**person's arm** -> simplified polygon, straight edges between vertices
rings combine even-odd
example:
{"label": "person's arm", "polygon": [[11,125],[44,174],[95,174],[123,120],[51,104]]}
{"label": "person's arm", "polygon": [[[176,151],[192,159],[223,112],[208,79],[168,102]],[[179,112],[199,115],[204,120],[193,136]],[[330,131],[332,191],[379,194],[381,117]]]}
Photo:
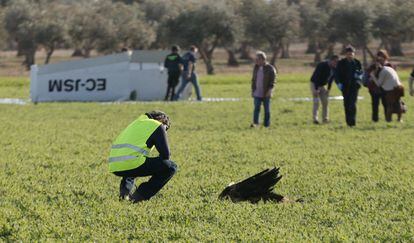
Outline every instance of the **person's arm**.
{"label": "person's arm", "polygon": [[193,67],[193,63],[194,62],[190,61],[188,62],[188,66],[187,79],[190,79],[191,77]]}
{"label": "person's arm", "polygon": [[273,90],[276,82],[276,72],[275,68],[271,65],[269,65],[270,71],[270,75],[269,90],[268,90],[266,95],[267,97],[271,97],[272,95]]}
{"label": "person's arm", "polygon": [[383,70],[379,72],[378,77],[377,79],[376,75],[371,75],[371,77],[374,81],[375,83],[378,87],[382,87],[383,83],[384,85],[385,79],[385,72],[383,72]]}
{"label": "person's arm", "polygon": [[163,125],[160,125],[152,134],[148,140],[147,141],[147,146],[150,147],[155,146],[160,156],[163,160],[167,160],[170,159],[170,151],[166,133],[165,129]]}
{"label": "person's arm", "polygon": [[328,90],[331,90],[332,83],[335,79],[336,75],[336,70],[334,67],[332,70],[331,68],[332,76],[331,74],[328,80]]}
{"label": "person's arm", "polygon": [[319,63],[316,67],[313,73],[311,78],[311,82],[314,83],[315,90],[317,90],[319,86],[319,82],[321,74],[321,63]]}
{"label": "person's arm", "polygon": [[164,67],[168,69],[168,55],[165,59],[164,63]]}

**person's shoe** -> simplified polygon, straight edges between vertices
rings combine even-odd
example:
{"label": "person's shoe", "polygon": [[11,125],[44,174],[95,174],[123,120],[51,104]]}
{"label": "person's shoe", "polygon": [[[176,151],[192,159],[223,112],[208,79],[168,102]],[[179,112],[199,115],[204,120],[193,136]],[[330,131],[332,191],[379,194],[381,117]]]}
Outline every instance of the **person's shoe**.
{"label": "person's shoe", "polygon": [[140,195],[136,189],[135,192],[130,196],[129,200],[133,203],[138,203],[142,201],[145,201],[146,200],[141,194]]}
{"label": "person's shoe", "polygon": [[252,123],[250,126],[250,128],[255,128],[259,126],[259,124]]}
{"label": "person's shoe", "polygon": [[126,177],[128,178],[122,178],[120,185],[120,190],[119,199],[121,200],[128,199],[131,195],[132,190],[134,187],[134,178],[130,177]]}
{"label": "person's shoe", "polygon": [[330,120],[328,119],[323,119],[323,123],[326,124],[330,122]]}
{"label": "person's shoe", "polygon": [[314,124],[318,125],[319,124],[320,124],[318,120],[314,120],[313,123]]}

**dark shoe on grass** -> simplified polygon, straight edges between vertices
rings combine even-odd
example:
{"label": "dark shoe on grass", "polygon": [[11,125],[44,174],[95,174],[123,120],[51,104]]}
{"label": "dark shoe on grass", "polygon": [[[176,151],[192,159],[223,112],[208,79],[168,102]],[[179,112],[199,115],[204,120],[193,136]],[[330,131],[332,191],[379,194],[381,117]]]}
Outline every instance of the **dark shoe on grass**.
{"label": "dark shoe on grass", "polygon": [[134,178],[130,177],[123,177],[120,184],[120,190],[119,199],[122,200],[127,199],[131,196],[132,190],[134,187]]}
{"label": "dark shoe on grass", "polygon": [[146,200],[141,194],[140,195],[136,189],[135,191],[130,197],[130,201],[133,203],[138,203],[142,201],[145,201]]}

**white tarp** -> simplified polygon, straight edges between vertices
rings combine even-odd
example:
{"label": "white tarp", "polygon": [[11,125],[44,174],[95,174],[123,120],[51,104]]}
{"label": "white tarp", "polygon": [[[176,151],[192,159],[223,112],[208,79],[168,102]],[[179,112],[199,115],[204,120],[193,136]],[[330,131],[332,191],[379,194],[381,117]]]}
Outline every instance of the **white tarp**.
{"label": "white tarp", "polygon": [[[164,51],[135,51],[130,54],[124,53],[86,59],[70,61],[40,66],[34,65],[31,68],[31,82],[30,86],[31,101],[36,102],[61,101],[114,101],[143,100],[147,101],[154,100],[161,100],[164,98],[167,86],[167,72],[163,68],[163,61],[168,52]],[[182,96],[182,98],[188,98],[190,94],[188,90]]]}

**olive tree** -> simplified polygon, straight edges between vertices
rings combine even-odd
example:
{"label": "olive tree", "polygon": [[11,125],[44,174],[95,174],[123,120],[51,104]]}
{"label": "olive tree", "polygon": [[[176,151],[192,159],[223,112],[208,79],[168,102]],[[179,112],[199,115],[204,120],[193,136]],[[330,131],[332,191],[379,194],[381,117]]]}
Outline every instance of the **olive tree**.
{"label": "olive tree", "polygon": [[236,31],[236,26],[234,18],[230,12],[211,6],[203,6],[192,10],[180,13],[176,18],[167,20],[165,24],[166,35],[169,40],[184,46],[196,45],[199,49],[200,54],[206,66],[207,72],[209,74],[214,74],[214,68],[212,62],[214,50],[220,46],[227,46],[235,41]]}
{"label": "olive tree", "polygon": [[401,56],[404,55],[401,46],[403,42],[413,41],[414,37],[414,1],[403,1],[395,0],[393,1],[384,1],[377,5],[377,8],[374,9],[375,13],[373,23],[373,35],[381,40],[381,47],[387,49],[391,55]]}
{"label": "olive tree", "polygon": [[289,6],[285,1],[271,0],[273,1],[259,0],[255,1],[243,0],[242,4],[241,12],[244,18],[246,37],[257,46],[263,46],[265,43],[269,47],[272,53],[271,64],[275,65],[277,57],[282,47],[284,40],[289,39],[292,29],[296,28],[299,18],[299,14],[295,6]]}
{"label": "olive tree", "polygon": [[371,9],[367,7],[368,5],[367,3],[362,1],[363,2],[353,2],[339,3],[334,9],[329,22],[332,29],[332,33],[335,35],[338,40],[344,44],[351,44],[357,47],[362,49],[363,53],[363,59],[364,65],[367,65],[367,51],[373,59],[374,56],[368,47],[368,45],[372,38],[372,26],[373,14]]}
{"label": "olive tree", "polygon": [[16,0],[8,6],[4,14],[4,18],[3,22],[6,30],[11,38],[16,41],[19,50],[22,55],[24,55],[25,59],[22,64],[26,66],[27,69],[30,69],[30,66],[35,63],[35,55],[37,47],[36,37],[37,29],[36,22],[37,24],[36,14],[38,10],[37,6],[28,1],[22,0]]}

